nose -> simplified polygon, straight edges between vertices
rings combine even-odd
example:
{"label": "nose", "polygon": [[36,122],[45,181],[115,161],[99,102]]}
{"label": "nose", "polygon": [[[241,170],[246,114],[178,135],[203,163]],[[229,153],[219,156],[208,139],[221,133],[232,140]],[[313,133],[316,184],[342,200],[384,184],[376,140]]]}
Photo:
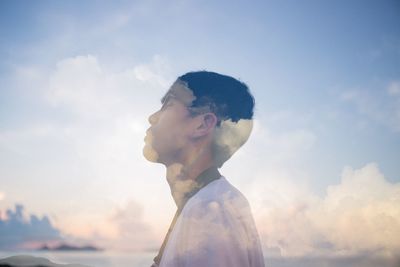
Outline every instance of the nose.
{"label": "nose", "polygon": [[152,125],[153,125],[158,121],[158,117],[159,111],[156,112],[152,114],[148,117],[148,122]]}

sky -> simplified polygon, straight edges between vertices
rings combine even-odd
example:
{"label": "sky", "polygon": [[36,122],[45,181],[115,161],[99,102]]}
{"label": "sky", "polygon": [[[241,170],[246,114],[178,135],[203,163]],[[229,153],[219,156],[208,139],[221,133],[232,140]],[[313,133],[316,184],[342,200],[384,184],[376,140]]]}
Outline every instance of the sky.
{"label": "sky", "polygon": [[143,139],[149,125],[147,117],[160,107],[160,99],[178,76],[192,70],[209,70],[233,76],[248,84],[256,100],[254,127],[249,140],[221,169],[221,173],[246,196],[250,203],[266,255],[291,257],[323,255],[334,256],[370,254],[397,257],[400,251],[400,205],[400,2],[394,1],[288,1],[120,1],[4,1],[0,1],[0,234],[0,249],[31,248],[43,243],[64,240],[77,243],[89,243],[117,250],[158,249],[175,211],[163,166],[147,162],[142,155]]}

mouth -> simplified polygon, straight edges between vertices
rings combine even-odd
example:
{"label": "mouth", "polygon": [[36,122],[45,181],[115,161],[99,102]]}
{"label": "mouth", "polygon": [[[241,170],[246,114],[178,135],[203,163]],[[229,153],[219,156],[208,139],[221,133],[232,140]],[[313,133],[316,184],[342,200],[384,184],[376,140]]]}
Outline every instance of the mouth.
{"label": "mouth", "polygon": [[145,138],[144,136],[144,141],[145,143],[148,139],[149,133],[150,133],[150,129],[149,127],[146,131]]}

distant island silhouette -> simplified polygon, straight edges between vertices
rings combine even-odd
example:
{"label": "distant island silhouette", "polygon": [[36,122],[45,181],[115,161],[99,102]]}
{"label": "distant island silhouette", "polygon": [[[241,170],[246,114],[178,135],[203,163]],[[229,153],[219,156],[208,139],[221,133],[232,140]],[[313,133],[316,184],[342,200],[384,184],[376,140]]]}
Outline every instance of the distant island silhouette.
{"label": "distant island silhouette", "polygon": [[15,255],[17,256],[13,256],[2,259],[0,259],[0,267],[90,267],[86,265],[76,264],[56,264],[45,258],[40,257],[36,257],[28,255]]}
{"label": "distant island silhouette", "polygon": [[[29,255],[17,255],[1,259],[0,260],[0,267],[90,267],[86,265],[76,264],[58,264],[51,261],[45,258],[41,257],[37,257]],[[75,252],[80,251],[103,251],[103,249],[92,245],[78,246],[65,243],[61,243],[55,246],[50,246],[46,244],[43,245],[36,250],[41,251],[62,251],[66,252],[71,251]]]}
{"label": "distant island silhouette", "polygon": [[102,251],[103,249],[92,245],[80,246],[73,245],[65,243],[62,243],[56,246],[49,246],[46,244],[45,244],[37,250],[48,251]]}

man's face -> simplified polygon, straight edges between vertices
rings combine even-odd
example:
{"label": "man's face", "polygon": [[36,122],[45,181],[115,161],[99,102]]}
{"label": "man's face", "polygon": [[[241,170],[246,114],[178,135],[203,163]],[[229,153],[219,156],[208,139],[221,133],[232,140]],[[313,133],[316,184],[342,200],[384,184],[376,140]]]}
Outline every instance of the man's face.
{"label": "man's face", "polygon": [[178,82],[179,83],[174,83],[162,100],[162,105],[161,109],[152,114],[149,118],[150,128],[146,131],[145,144],[143,150],[143,154],[148,161],[157,162],[167,165],[180,162],[183,156],[189,140],[194,121],[187,108],[195,98],[191,90],[187,88]]}

